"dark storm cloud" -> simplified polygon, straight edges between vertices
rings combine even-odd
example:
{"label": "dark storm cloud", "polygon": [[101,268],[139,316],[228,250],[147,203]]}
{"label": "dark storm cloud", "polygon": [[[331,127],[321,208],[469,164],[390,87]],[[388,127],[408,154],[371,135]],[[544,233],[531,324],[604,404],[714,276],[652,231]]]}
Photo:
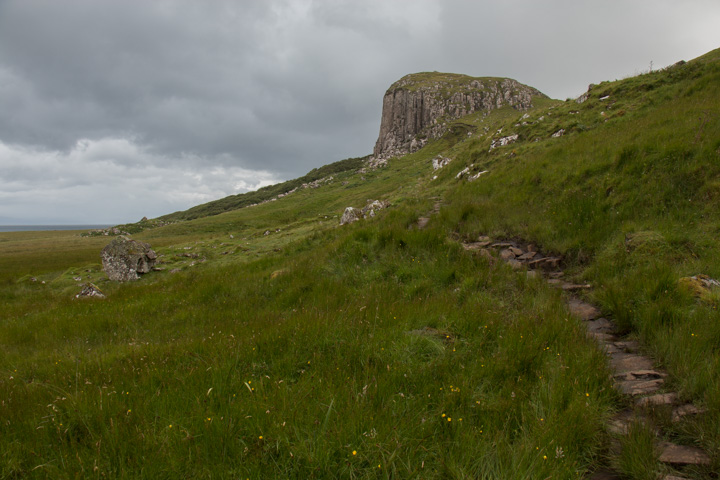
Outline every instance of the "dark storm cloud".
{"label": "dark storm cloud", "polygon": [[432,70],[460,72],[478,76],[510,76],[557,98],[580,95],[589,83],[640,73],[654,60],[656,68],[701,54],[720,45],[717,25],[720,6],[710,1],[680,2],[657,0],[579,2],[566,0],[511,0],[504,2],[452,0],[270,0],[266,1],[116,0],[0,0],[0,218],[37,218],[47,195],[53,195],[57,216],[81,203],[92,206],[97,223],[161,214],[303,174],[310,169],[339,159],[371,153],[378,130],[383,93],[390,84],[407,73]]}

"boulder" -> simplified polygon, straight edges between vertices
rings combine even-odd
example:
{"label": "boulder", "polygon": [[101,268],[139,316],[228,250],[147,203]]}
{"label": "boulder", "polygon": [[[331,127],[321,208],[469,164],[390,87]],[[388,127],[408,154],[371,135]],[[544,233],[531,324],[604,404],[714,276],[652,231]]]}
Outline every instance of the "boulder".
{"label": "boulder", "polygon": [[122,235],[114,239],[101,251],[101,256],[103,268],[110,280],[122,282],[137,280],[141,274],[150,272],[156,262],[157,256],[149,244],[131,239],[126,236]]}
{"label": "boulder", "polygon": [[362,210],[351,207],[347,207],[344,212],[342,216],[340,221],[340,225],[343,225],[355,222],[363,218]]}

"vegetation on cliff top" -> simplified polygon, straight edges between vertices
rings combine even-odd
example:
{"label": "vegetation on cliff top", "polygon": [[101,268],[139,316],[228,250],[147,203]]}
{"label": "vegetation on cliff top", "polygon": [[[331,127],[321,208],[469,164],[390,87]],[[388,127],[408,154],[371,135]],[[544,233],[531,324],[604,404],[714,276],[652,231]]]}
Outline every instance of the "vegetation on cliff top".
{"label": "vegetation on cliff top", "polygon": [[[566,308],[560,292],[498,263],[462,250],[457,241],[485,236],[524,239],[564,256],[566,276],[594,284],[593,298],[670,373],[667,384],[708,411],[694,420],[673,424],[661,412],[657,419],[674,442],[699,445],[713,458],[711,466],[686,468],[682,476],[711,479],[720,466],[720,295],[694,298],[677,279],[700,273],[720,279],[720,254],[715,243],[720,222],[720,50],[686,64],[594,87],[584,103],[545,100],[526,113],[507,108],[461,118],[443,138],[362,177],[352,168],[332,172],[339,180],[264,204],[147,230],[135,236],[154,245],[165,268],[129,285],[106,282],[97,265],[104,239],[60,232],[0,233],[0,293],[4,312],[0,327],[0,477],[68,478],[85,475],[115,477],[390,478],[576,478],[610,461],[629,478],[656,478],[669,469],[657,461],[649,433],[638,426],[622,458],[611,457],[604,421],[626,401],[612,390],[605,359]],[[344,206],[363,206],[369,197],[390,200],[393,206],[375,218],[340,228],[336,224]],[[97,283],[108,299],[74,299],[79,278]],[[489,172],[473,182],[455,178],[465,168]],[[424,230],[415,227],[439,200],[443,205]],[[439,154],[453,161],[434,173],[429,162]],[[516,142],[491,149],[494,140],[518,134]]]}

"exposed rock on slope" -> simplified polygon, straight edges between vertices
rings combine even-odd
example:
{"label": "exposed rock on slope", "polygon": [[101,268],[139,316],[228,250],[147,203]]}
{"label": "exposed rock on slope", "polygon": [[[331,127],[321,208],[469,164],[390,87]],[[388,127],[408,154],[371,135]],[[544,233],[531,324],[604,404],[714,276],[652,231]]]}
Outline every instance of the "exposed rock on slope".
{"label": "exposed rock on slope", "polygon": [[393,84],[384,95],[380,132],[373,154],[374,159],[384,159],[409,153],[418,150],[430,139],[437,138],[446,132],[450,121],[478,111],[488,111],[508,105],[520,110],[531,108],[533,97],[546,97],[541,92],[511,79],[503,78],[477,78],[464,75],[433,72],[408,75]]}

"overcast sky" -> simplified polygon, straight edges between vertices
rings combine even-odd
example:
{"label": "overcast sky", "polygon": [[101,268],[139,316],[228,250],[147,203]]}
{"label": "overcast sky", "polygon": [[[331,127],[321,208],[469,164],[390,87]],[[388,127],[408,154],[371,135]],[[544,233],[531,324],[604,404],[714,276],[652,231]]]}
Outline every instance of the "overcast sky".
{"label": "overcast sky", "polygon": [[592,83],[624,77],[684,60],[688,60],[720,47],[720,3],[716,0],[502,0],[315,0],[113,0],[0,0],[0,224],[118,224],[157,216],[302,175],[313,168],[345,158],[370,154],[378,134],[383,93],[392,83],[407,73],[438,70],[478,76],[508,76],[559,99],[578,96]]}

